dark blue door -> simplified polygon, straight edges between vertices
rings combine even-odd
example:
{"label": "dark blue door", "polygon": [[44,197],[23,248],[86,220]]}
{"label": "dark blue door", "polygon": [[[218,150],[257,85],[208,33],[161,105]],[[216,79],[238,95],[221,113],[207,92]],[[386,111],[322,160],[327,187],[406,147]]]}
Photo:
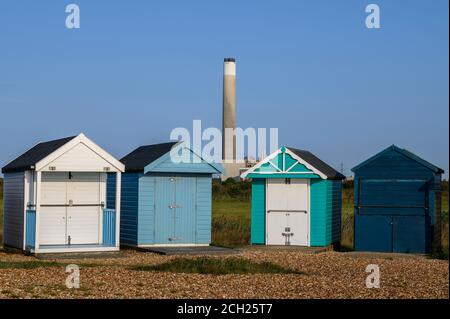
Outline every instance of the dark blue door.
{"label": "dark blue door", "polygon": [[355,211],[355,250],[390,252],[407,252],[424,253],[426,249],[426,216],[428,204],[427,183],[422,180],[391,180],[372,179],[358,181],[358,190]]}
{"label": "dark blue door", "polygon": [[426,253],[425,226],[425,216],[397,216],[394,218],[393,229],[393,251],[401,253]]}
{"label": "dark blue door", "polygon": [[393,238],[392,225],[393,221],[391,216],[375,215],[355,215],[355,250],[364,251],[391,252],[393,251]]}

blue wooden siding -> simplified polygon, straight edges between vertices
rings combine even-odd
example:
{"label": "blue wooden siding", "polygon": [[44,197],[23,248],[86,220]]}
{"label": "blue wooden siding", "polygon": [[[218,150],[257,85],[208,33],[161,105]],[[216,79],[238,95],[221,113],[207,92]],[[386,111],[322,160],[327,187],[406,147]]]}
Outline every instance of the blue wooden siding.
{"label": "blue wooden siding", "polygon": [[115,246],[116,242],[116,211],[113,209],[104,209],[103,212],[103,239],[102,244],[105,246]]}
{"label": "blue wooden siding", "polygon": [[251,244],[265,244],[265,205],[266,180],[263,178],[254,178],[252,181],[252,188],[251,211]]}
{"label": "blue wooden siding", "polygon": [[424,165],[422,160],[417,161],[399,151],[394,148],[390,148],[378,154],[374,158],[355,168],[355,249],[368,251],[409,252],[425,253],[430,251],[433,238],[438,239],[434,231],[434,225],[440,213],[435,211],[434,204],[440,195],[440,174],[436,174],[428,165]]}
{"label": "blue wooden siding", "polygon": [[[138,245],[147,244],[153,244],[155,241],[154,237],[155,233],[155,189],[155,185],[156,181],[154,176],[143,175],[139,177],[138,204],[138,226],[137,230],[138,234],[138,238],[137,241]],[[163,227],[163,225],[159,225],[158,227]]]}
{"label": "blue wooden siding", "polygon": [[108,173],[107,176],[107,185],[106,204],[106,208],[113,209],[115,209],[116,197],[116,174],[114,173]]}
{"label": "blue wooden siding", "polygon": [[33,210],[27,210],[26,213],[26,232],[25,245],[27,250],[30,249],[34,249],[35,247],[36,226],[36,212]]}
{"label": "blue wooden siding", "polygon": [[[121,193],[120,231],[120,241],[122,244],[133,245],[137,245],[137,238],[138,234],[137,230],[138,210],[138,194],[139,184],[138,184],[140,173],[126,173],[122,174]],[[108,174],[107,183],[107,208],[111,209],[115,209],[115,196],[116,186],[115,188],[116,178],[115,174]]]}
{"label": "blue wooden siding", "polygon": [[196,179],[196,203],[197,207],[196,226],[196,244],[211,244],[211,235],[212,213],[212,209],[211,205],[212,199],[212,179],[210,175],[206,176],[198,176]]}

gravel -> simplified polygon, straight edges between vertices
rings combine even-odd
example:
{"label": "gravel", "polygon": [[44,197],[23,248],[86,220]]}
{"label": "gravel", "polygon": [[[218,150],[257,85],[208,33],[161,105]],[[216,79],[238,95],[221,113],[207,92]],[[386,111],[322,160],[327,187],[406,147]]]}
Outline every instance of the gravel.
{"label": "gravel", "polygon": [[[305,275],[267,274],[237,275],[206,275],[159,272],[134,271],[129,269],[130,265],[156,264],[165,262],[178,256],[168,256],[124,250],[121,258],[61,260],[57,261],[66,264],[71,263],[80,264],[80,279],[81,287],[77,289],[68,289],[65,285],[66,275],[64,264],[59,267],[44,267],[33,269],[0,269],[0,298],[278,298],[444,298],[449,299],[449,261],[428,259],[422,256],[381,254],[340,253],[331,251],[316,254],[294,250],[258,249],[253,248],[243,250],[233,257],[247,258],[256,261],[268,261],[290,268],[302,271]],[[380,288],[366,288],[365,281],[369,274],[365,271],[368,264],[377,264],[380,269]],[[0,262],[33,261],[34,257],[0,252]],[[211,258],[228,258],[225,256],[214,256]],[[195,258],[195,256],[182,256],[188,258]]]}

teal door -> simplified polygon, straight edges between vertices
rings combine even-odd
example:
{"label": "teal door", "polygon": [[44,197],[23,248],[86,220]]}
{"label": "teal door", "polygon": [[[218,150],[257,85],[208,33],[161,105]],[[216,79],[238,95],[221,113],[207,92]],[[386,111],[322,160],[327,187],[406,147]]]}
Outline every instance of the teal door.
{"label": "teal door", "polygon": [[188,244],[195,243],[196,207],[196,177],[173,176],[171,177],[164,176],[160,177],[156,177],[155,202],[155,244]]}

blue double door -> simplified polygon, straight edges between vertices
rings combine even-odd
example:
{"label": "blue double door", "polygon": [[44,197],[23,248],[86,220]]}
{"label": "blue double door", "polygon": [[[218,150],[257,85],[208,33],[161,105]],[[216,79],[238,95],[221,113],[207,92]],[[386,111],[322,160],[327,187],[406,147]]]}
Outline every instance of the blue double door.
{"label": "blue double door", "polygon": [[158,176],[155,180],[155,226],[155,242],[161,244],[195,244],[196,238],[196,177],[177,175],[175,176]]}
{"label": "blue double door", "polygon": [[427,184],[422,180],[381,180],[371,179],[358,181],[357,198],[355,209],[355,249],[362,251],[397,252],[402,253],[426,253],[429,249],[429,235],[427,231],[429,223]]}

